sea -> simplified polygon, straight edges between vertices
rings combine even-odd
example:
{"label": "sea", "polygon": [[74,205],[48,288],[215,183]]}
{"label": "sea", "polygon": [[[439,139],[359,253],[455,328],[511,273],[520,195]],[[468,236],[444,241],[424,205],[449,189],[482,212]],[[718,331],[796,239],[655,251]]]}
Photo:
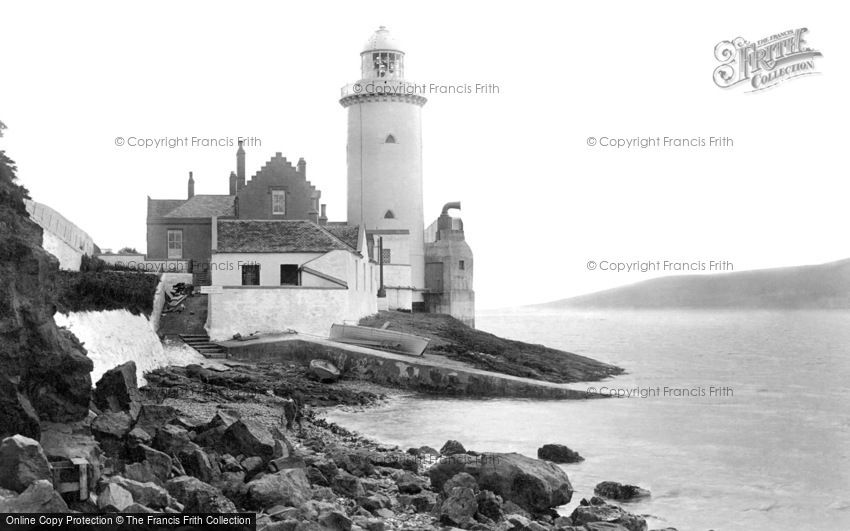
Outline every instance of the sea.
{"label": "sea", "polygon": [[571,502],[558,510],[566,515],[603,480],[637,485],[651,491],[651,498],[623,505],[628,511],[646,516],[651,528],[674,527],[679,530],[850,530],[850,311],[544,311],[522,310],[479,312],[476,327],[506,337],[543,344],[621,366],[627,373],[604,381],[575,385],[621,396],[605,400],[548,401],[508,399],[439,399],[406,395],[365,411],[332,410],[327,419],[365,435],[404,448],[428,445],[439,449],[447,439],[457,439],[469,450],[515,452],[534,457],[538,448],[545,443],[563,443],[586,458],[582,463],[562,465],[576,491]]}

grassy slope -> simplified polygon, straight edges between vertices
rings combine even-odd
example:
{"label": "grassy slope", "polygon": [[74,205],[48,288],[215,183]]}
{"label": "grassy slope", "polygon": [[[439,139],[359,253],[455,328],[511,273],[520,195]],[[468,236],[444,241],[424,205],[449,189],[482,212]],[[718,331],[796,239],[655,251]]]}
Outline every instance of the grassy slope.
{"label": "grassy slope", "polygon": [[451,359],[461,361],[477,368],[507,374],[560,383],[598,380],[608,376],[621,373],[622,369],[582,356],[534,344],[501,338],[492,334],[471,328],[448,315],[398,312],[381,312],[377,315],[360,320],[361,326],[380,327],[389,320],[391,330],[410,333],[430,338],[431,342],[425,353],[441,355]]}

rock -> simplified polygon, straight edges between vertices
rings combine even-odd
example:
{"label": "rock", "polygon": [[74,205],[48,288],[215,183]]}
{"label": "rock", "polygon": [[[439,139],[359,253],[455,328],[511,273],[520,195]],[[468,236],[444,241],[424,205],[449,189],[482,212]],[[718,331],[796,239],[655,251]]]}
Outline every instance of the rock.
{"label": "rock", "polygon": [[296,468],[282,470],[273,474],[268,474],[259,479],[255,479],[247,484],[247,499],[250,506],[259,509],[271,507],[277,505],[284,505],[297,506],[304,503],[310,499],[312,494],[304,469]]}
{"label": "rock", "polygon": [[361,497],[357,499],[357,504],[368,511],[373,512],[383,508],[391,508],[392,504],[392,500],[387,496],[383,494],[376,494],[378,493],[367,496]]}
{"label": "rock", "polygon": [[503,501],[501,497],[488,490],[483,490],[478,493],[477,498],[478,512],[481,514],[494,521],[498,521],[502,519],[503,515],[502,507]]}
{"label": "rock", "polygon": [[[170,476],[173,462],[170,456],[145,444],[138,444],[132,451],[133,456],[142,463],[135,463],[125,466],[126,476],[139,481],[154,481],[160,484],[164,484]],[[144,479],[137,476],[144,473]],[[131,468],[134,472],[128,472]],[[151,476],[146,476],[148,472]]]}
{"label": "rock", "polygon": [[428,486],[428,483],[425,478],[417,474],[415,474],[409,471],[404,471],[396,480],[399,492],[405,494],[416,494],[420,492]]}
{"label": "rock", "polygon": [[596,522],[620,525],[630,531],[647,531],[647,524],[644,518],[630,513],[617,506],[609,504],[602,505],[581,505],[576,508],[571,515],[571,518],[574,526],[588,525]]}
{"label": "rock", "polygon": [[91,429],[96,439],[100,440],[105,437],[110,437],[114,439],[122,439],[130,432],[133,422],[129,413],[122,411],[105,411],[97,416],[91,424]]}
{"label": "rock", "polygon": [[424,513],[429,513],[436,507],[438,499],[436,493],[429,491],[422,491],[421,493],[413,495],[400,495],[398,498],[400,504],[404,506],[410,506],[415,512]]}
{"label": "rock", "polygon": [[15,435],[4,439],[0,445],[0,486],[20,493],[26,489],[34,482],[40,480],[52,481],[51,468],[39,442],[22,435]]}
{"label": "rock", "polygon": [[627,501],[652,496],[648,490],[632,485],[626,485],[610,481],[605,481],[596,485],[594,489],[594,493],[603,497],[619,501]]}
{"label": "rock", "polygon": [[138,427],[134,427],[127,435],[128,441],[131,445],[144,444],[148,445],[152,443],[153,437],[150,433],[143,429]]}
{"label": "rock", "polygon": [[38,415],[27,397],[19,392],[17,386],[4,376],[0,376],[0,436],[19,434],[36,439],[40,438],[40,427]]}
{"label": "rock", "polygon": [[462,486],[457,486],[452,488],[450,492],[439,508],[439,521],[444,524],[465,527],[472,525],[474,521],[473,517],[478,510],[476,493],[470,488]]}
{"label": "rock", "polygon": [[211,459],[203,449],[198,447],[186,452],[181,452],[178,456],[186,474],[196,477],[205,482],[210,483],[216,479],[221,473],[217,463]]}
{"label": "rock", "polygon": [[457,474],[444,483],[442,491],[445,495],[451,494],[452,489],[458,487],[468,488],[477,493],[479,488],[477,481],[474,477],[467,473],[462,472]]}
{"label": "rock", "polygon": [[439,454],[446,456],[458,454],[465,454],[466,450],[461,443],[455,440],[448,440],[439,451]]}
{"label": "rock", "polygon": [[511,526],[508,529],[512,531],[517,530],[530,530],[532,522],[529,518],[523,515],[519,514],[510,514],[505,517],[505,521]]}
{"label": "rock", "polygon": [[489,490],[499,495],[506,501],[511,501],[533,514],[542,513],[551,508],[568,503],[572,496],[573,490],[566,473],[558,466],[550,462],[529,458],[516,453],[485,453],[480,456],[462,460],[453,458],[443,460],[432,467],[428,472],[433,488],[441,490],[446,481],[459,472],[467,472],[475,478],[480,490]]}
{"label": "rock", "polygon": [[232,513],[237,512],[235,505],[216,488],[196,478],[189,476],[180,476],[169,480],[166,484],[166,488],[169,494],[184,505],[184,511],[194,513]]}
{"label": "rock", "polygon": [[0,438],[20,434],[36,439],[40,437],[35,420],[58,422],[71,422],[84,419],[88,415],[91,390],[90,375],[93,365],[79,341],[69,331],[58,328],[53,318],[56,308],[56,280],[60,262],[42,247],[43,231],[28,215],[23,201],[27,192],[16,183],[14,165],[5,154],[0,154],[0,263]]}
{"label": "rock", "polygon": [[341,469],[331,482],[331,487],[336,493],[353,498],[358,498],[365,495],[365,490],[360,480],[355,476]]}
{"label": "rock", "polygon": [[320,382],[327,383],[333,383],[340,379],[340,370],[332,363],[328,361],[320,359],[313,359],[310,362],[307,372],[307,376]]}
{"label": "rock", "polygon": [[352,527],[352,521],[344,514],[346,513],[336,510],[329,510],[320,512],[317,520],[324,530],[335,531],[350,531]]}
{"label": "rock", "polygon": [[219,466],[222,471],[227,472],[237,472],[244,471],[242,466],[231,454],[225,454],[220,457],[220,461]]}
{"label": "rock", "polygon": [[97,499],[98,508],[102,510],[112,510],[122,512],[129,506],[134,503],[132,494],[127,490],[118,484],[110,482],[106,484],[98,494]]}
{"label": "rock", "polygon": [[268,464],[269,470],[273,472],[290,468],[306,468],[305,460],[301,457],[293,456],[287,457],[280,457],[276,459],[272,459]]}
{"label": "rock", "polygon": [[329,453],[330,457],[338,467],[356,476],[361,477],[370,475],[375,472],[375,467],[372,462],[370,454],[367,450],[357,449],[352,449],[341,447],[334,447]]}
{"label": "rock", "polygon": [[141,406],[139,414],[134,428],[142,429],[150,435],[155,434],[159,429],[173,421],[179,417],[179,411],[175,408],[171,406],[158,404],[145,404]]}
{"label": "rock", "polygon": [[93,395],[93,402],[103,411],[111,411],[116,412],[123,411],[129,413],[133,420],[137,418],[141,409],[141,395],[137,386],[135,361],[128,361],[111,369],[105,373],[97,383]]}
{"label": "rock", "polygon": [[313,455],[305,457],[305,461],[308,466],[318,469],[325,478],[329,481],[333,479],[339,473],[339,469],[334,461],[326,457]]}
{"label": "rock", "polygon": [[242,467],[244,468],[248,477],[250,477],[263,469],[264,465],[264,460],[260,457],[254,456],[244,458],[241,462]]}
{"label": "rock", "polygon": [[109,483],[115,484],[130,492],[135,502],[140,503],[149,507],[162,509],[168,506],[169,498],[168,492],[162,487],[152,482],[140,482],[120,476],[114,476],[109,479]]}
{"label": "rock", "polygon": [[125,508],[123,512],[128,513],[135,513],[146,514],[157,513],[157,511],[146,506],[138,503],[134,503],[129,506]]}
{"label": "rock", "polygon": [[283,439],[283,435],[278,432],[274,434],[260,424],[253,421],[244,420],[240,419],[229,425],[222,434],[219,444],[214,447],[221,452],[233,455],[246,455],[262,457],[266,462],[274,457],[281,457],[275,455],[276,438]]}
{"label": "rock", "polygon": [[326,477],[322,473],[318,468],[312,467],[308,467],[306,470],[307,478],[311,485],[315,485],[325,487],[329,487],[330,483]]}
{"label": "rock", "polygon": [[171,456],[177,456],[180,454],[190,454],[195,449],[200,447],[190,439],[188,431],[181,427],[174,425],[166,425],[159,429],[154,438],[153,447]]}
{"label": "rock", "polygon": [[32,482],[22,493],[16,495],[10,491],[6,491],[7,495],[0,493],[0,513],[62,513],[69,512],[69,508],[59,493],[55,491],[50,481],[41,479]]}
{"label": "rock", "polygon": [[547,460],[556,463],[577,463],[585,460],[584,458],[577,453],[566,446],[561,444],[546,444],[537,450],[537,457],[540,459]]}

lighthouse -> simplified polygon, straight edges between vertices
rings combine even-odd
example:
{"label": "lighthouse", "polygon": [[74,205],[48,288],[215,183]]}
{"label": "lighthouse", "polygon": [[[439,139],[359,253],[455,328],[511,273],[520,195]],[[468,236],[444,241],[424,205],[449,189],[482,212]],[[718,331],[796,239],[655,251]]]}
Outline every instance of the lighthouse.
{"label": "lighthouse", "polygon": [[373,241],[382,241],[385,285],[389,308],[411,309],[414,304],[422,302],[425,288],[425,260],[421,113],[427,98],[417,93],[415,85],[405,81],[405,53],[387,29],[382,26],[366,42],[360,54],[361,79],[342,88],[340,103],[347,111],[347,215],[349,224],[362,226]]}

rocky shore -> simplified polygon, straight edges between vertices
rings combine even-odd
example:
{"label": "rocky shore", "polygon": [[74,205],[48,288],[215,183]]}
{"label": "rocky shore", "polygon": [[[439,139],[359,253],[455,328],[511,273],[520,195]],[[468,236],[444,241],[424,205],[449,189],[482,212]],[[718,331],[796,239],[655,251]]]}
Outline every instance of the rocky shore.
{"label": "rocky shore", "polygon": [[[256,512],[258,529],[293,530],[471,529],[476,530],[647,530],[645,519],[597,496],[588,498],[569,516],[560,516],[554,509],[569,502],[575,494],[566,472],[553,462],[512,453],[478,453],[450,440],[439,450],[426,447],[403,449],[372,442],[315,416],[315,409],[332,405],[359,406],[373,404],[387,397],[380,389],[344,382],[329,384],[310,379],[302,367],[257,366],[171,367],[148,373],[148,385],[139,390],[135,384],[135,367],[130,362],[107,372],[95,387],[90,417],[74,423],[45,426],[41,443],[21,435],[5,438],[0,446],[0,487],[0,512],[75,511],[85,512]],[[87,471],[90,493],[84,501],[74,489],[61,495],[54,488],[52,468],[67,454],[85,447],[93,466]],[[540,449],[546,456],[576,460],[577,454],[555,444]],[[606,493],[630,491],[606,486]],[[74,437],[56,437],[62,432]]]}

